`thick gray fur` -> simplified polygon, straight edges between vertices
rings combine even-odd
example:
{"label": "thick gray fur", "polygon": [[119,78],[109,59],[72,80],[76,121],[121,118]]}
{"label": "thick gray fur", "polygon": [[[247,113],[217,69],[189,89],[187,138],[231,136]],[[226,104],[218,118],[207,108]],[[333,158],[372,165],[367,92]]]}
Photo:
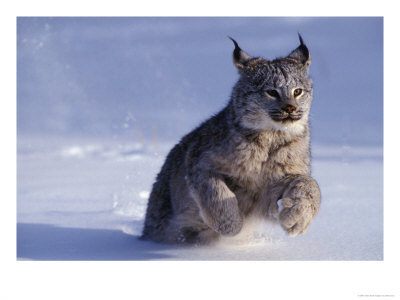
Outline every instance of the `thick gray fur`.
{"label": "thick gray fur", "polygon": [[[163,166],[154,183],[148,204],[142,238],[167,243],[206,243],[217,240],[221,236],[234,236],[240,232],[244,224],[250,217],[277,219],[284,230],[292,236],[305,233],[320,207],[320,190],[315,180],[310,177],[309,124],[308,118],[312,97],[312,81],[307,76],[310,63],[310,54],[299,34],[300,45],[287,56],[270,61],[259,57],[252,57],[239,48],[238,44],[232,39],[235,45],[233,56],[234,63],[239,71],[240,77],[233,89],[230,101],[224,109],[184,137],[169,153]],[[283,209],[279,211],[277,201],[282,198]]]}

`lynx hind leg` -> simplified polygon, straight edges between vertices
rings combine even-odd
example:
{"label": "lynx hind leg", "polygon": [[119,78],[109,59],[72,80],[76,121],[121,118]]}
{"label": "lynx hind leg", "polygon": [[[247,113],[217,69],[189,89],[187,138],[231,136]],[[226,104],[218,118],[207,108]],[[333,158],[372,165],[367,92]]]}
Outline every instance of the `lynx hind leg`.
{"label": "lynx hind leg", "polygon": [[296,236],[300,234],[304,234],[307,230],[319,209],[320,203],[320,191],[316,181],[309,177],[298,177],[292,181],[283,193],[282,208],[279,214],[279,221],[283,229],[291,236]]}
{"label": "lynx hind leg", "polygon": [[146,213],[143,230],[141,238],[143,240],[152,240],[158,242],[163,242],[166,238],[166,232],[170,226],[171,219],[173,218],[173,210],[172,206],[171,201],[170,191],[168,187],[168,177],[164,175],[162,170],[157,177],[157,179],[153,186],[153,188],[149,198]]}

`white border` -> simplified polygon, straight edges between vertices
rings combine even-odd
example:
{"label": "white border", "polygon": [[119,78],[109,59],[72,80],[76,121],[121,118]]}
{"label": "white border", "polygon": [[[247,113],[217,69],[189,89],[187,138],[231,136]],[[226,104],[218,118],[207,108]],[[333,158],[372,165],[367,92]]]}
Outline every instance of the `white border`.
{"label": "white border", "polygon": [[[188,299],[360,299],[359,294],[396,295],[390,299],[400,298],[398,283],[398,232],[398,203],[400,199],[395,190],[398,178],[398,124],[399,101],[397,75],[399,69],[398,50],[398,9],[394,2],[360,1],[282,1],[275,3],[252,1],[228,1],[224,2],[210,1],[140,1],[140,5],[133,1],[127,6],[128,1],[15,1],[2,7],[1,18],[1,76],[2,96],[0,114],[2,144],[1,151],[1,185],[5,192],[2,197],[1,222],[1,299],[157,299],[161,298]],[[385,213],[384,262],[19,262],[15,260],[16,172],[15,164],[16,160],[15,100],[16,90],[16,16],[94,16],[136,16],[140,15],[157,16],[163,15],[176,16],[373,16],[384,16],[385,101],[384,112],[385,143],[384,147]]]}

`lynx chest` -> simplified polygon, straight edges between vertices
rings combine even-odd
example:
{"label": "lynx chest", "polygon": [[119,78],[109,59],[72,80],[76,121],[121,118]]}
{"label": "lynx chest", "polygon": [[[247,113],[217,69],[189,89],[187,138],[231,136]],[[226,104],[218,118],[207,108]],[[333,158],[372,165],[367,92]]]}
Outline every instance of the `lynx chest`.
{"label": "lynx chest", "polygon": [[233,143],[229,150],[225,149],[214,162],[220,173],[227,177],[232,185],[250,192],[255,193],[262,190],[268,184],[290,174],[301,174],[308,173],[308,166],[309,162],[308,155],[308,150],[303,148],[302,144],[298,144],[292,141],[282,140],[277,140],[267,136],[251,143],[239,140],[237,143]]}

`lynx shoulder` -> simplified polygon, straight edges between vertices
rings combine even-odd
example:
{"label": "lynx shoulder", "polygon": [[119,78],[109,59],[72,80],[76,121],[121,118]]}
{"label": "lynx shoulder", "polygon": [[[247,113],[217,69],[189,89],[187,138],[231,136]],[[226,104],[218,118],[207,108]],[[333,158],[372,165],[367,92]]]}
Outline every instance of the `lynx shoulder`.
{"label": "lynx shoulder", "polygon": [[[167,243],[206,243],[216,240],[222,236],[232,236],[238,234],[246,221],[251,217],[275,219],[288,234],[292,236],[305,233],[320,207],[320,192],[317,182],[310,176],[309,131],[309,113],[312,100],[312,82],[308,75],[310,63],[310,53],[299,34],[300,45],[287,56],[271,60],[251,56],[242,50],[234,39],[233,61],[239,72],[240,77],[233,88],[230,101],[224,109],[184,137],[169,153],[161,170],[157,176],[150,195],[147,208],[142,238]],[[278,204],[278,200],[282,200],[281,210]]]}

